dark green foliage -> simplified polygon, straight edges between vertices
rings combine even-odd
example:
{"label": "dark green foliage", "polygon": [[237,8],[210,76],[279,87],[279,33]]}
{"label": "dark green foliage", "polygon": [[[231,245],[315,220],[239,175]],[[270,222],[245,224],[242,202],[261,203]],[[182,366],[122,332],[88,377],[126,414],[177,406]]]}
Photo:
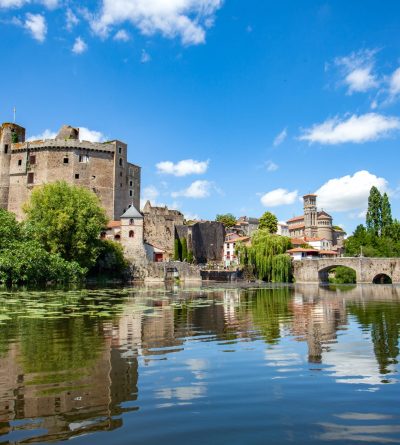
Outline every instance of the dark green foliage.
{"label": "dark green foliage", "polygon": [[335,276],[334,278],[329,278],[329,282],[333,284],[352,284],[356,283],[356,272],[352,269],[347,267],[341,266],[339,266],[330,272],[333,272]]}
{"label": "dark green foliage", "polygon": [[251,246],[246,246],[242,245],[238,247],[238,250],[241,263],[245,266],[251,266],[255,275],[258,279],[270,282],[290,282],[292,279],[292,264],[290,256],[286,254],[286,251],[291,248],[291,243],[290,238],[270,234],[269,229],[265,229],[256,231],[252,238]]}
{"label": "dark green foliage", "polygon": [[86,269],[80,267],[78,263],[66,261],[57,254],[48,253],[37,241],[13,241],[8,247],[0,250],[0,282],[7,285],[24,284],[44,284],[50,282],[70,282],[82,280],[86,273]]}
{"label": "dark green foliage", "polygon": [[261,217],[259,221],[259,229],[267,229],[271,234],[275,234],[277,233],[278,225],[278,221],[277,217],[273,214],[271,212],[267,211]]}
{"label": "dark green foliage", "polygon": [[182,244],[179,238],[176,238],[174,242],[174,260],[177,261],[181,261],[182,259]]}
{"label": "dark green foliage", "polygon": [[381,235],[386,237],[390,236],[391,228],[393,221],[391,209],[391,206],[387,193],[384,193],[382,200],[381,222]]}
{"label": "dark green foliage", "polygon": [[382,222],[382,198],[381,194],[377,188],[373,186],[370,191],[368,202],[368,209],[366,217],[366,225],[368,230],[376,236],[378,236],[381,234]]}
{"label": "dark green foliage", "polygon": [[128,262],[125,260],[122,246],[118,243],[111,240],[99,240],[100,250],[100,254],[94,267],[90,272],[90,275],[105,278],[122,278],[128,267]]}
{"label": "dark green foliage", "polygon": [[69,261],[76,261],[83,267],[93,267],[100,253],[100,248],[98,240],[99,234],[106,224],[107,219],[98,199],[94,193],[84,188],[70,185],[63,181],[55,182],[33,190],[30,201],[24,208],[27,215],[27,230],[31,232],[33,238],[37,240],[49,253],[57,253],[63,258]]}
{"label": "dark green foliage", "polygon": [[192,263],[194,262],[194,258],[193,251],[189,249],[188,251],[187,260],[188,263]]}
{"label": "dark green foliage", "polygon": [[226,214],[219,214],[216,216],[216,220],[217,222],[221,222],[227,228],[229,228],[235,226],[236,222],[236,219],[234,215],[230,213]]}
{"label": "dark green foliage", "polygon": [[11,142],[14,143],[18,143],[19,141],[18,135],[17,133],[13,131],[11,135]]}
{"label": "dark green foliage", "polygon": [[181,243],[182,245],[182,261],[187,261],[188,253],[187,241],[184,237]]}
{"label": "dark green foliage", "polygon": [[366,227],[359,225],[353,234],[345,242],[345,246],[346,256],[358,256],[362,254],[366,257],[400,257],[400,222],[392,217],[390,201],[386,192],[382,197],[376,187],[372,187],[368,203],[369,205],[366,220]]}
{"label": "dark green foliage", "polygon": [[17,240],[21,239],[21,228],[20,224],[16,220],[15,215],[3,209],[0,209],[0,250],[8,246],[13,240]]}

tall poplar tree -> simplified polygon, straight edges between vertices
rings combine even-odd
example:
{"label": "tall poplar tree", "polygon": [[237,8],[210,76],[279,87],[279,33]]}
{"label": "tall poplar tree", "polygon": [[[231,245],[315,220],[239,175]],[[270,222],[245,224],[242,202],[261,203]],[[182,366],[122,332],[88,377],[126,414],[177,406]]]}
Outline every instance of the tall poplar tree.
{"label": "tall poplar tree", "polygon": [[366,217],[366,221],[367,229],[376,236],[380,236],[382,227],[382,196],[378,189],[374,185],[370,191],[368,202],[368,209]]}
{"label": "tall poplar tree", "polygon": [[387,237],[391,235],[391,232],[393,221],[391,209],[391,206],[387,193],[384,193],[382,200],[381,226],[381,235]]}

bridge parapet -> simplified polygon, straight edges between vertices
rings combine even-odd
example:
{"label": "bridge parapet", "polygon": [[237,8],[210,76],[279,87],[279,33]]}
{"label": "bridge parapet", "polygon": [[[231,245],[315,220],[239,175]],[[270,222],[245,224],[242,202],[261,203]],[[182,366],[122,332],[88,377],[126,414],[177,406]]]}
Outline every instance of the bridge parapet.
{"label": "bridge parapet", "polygon": [[361,284],[366,283],[373,283],[376,277],[380,275],[384,275],[389,277],[393,284],[400,283],[400,258],[389,258],[341,257],[343,258],[323,259],[306,259],[299,261],[294,261],[294,276],[297,283],[314,283],[327,282],[329,271],[335,267],[340,266],[348,267],[356,271],[357,283]]}

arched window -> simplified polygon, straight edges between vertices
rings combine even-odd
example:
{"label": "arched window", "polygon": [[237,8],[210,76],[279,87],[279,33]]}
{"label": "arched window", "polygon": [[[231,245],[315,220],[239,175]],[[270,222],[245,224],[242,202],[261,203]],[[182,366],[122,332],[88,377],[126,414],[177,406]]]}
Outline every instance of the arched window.
{"label": "arched window", "polygon": [[118,234],[117,233],[114,237],[115,240],[118,241],[120,240],[120,235]]}
{"label": "arched window", "polygon": [[134,225],[134,220],[132,217],[129,222],[130,225]]}
{"label": "arched window", "polygon": [[129,232],[129,236],[130,238],[134,238],[134,231],[132,230],[130,231]]}

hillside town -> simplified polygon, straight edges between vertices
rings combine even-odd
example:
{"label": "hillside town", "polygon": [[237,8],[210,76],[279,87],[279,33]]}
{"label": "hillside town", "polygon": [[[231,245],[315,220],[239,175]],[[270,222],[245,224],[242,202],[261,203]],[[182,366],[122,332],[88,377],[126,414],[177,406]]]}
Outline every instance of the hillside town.
{"label": "hillside town", "polygon": [[[0,207],[14,213],[19,221],[24,217],[23,206],[34,189],[44,184],[62,180],[69,184],[83,187],[96,194],[109,219],[107,226],[99,235],[103,239],[115,241],[123,247],[125,257],[137,267],[146,268],[147,263],[161,263],[176,260],[201,265],[210,264],[218,268],[237,268],[240,263],[238,245],[251,245],[252,235],[259,229],[260,218],[241,216],[233,225],[227,226],[221,222],[200,220],[186,221],[183,214],[178,210],[155,206],[148,200],[140,209],[141,179],[141,168],[127,161],[128,145],[118,140],[97,143],[80,140],[79,129],[64,124],[54,139],[26,141],[24,127],[11,123],[4,123],[0,129]],[[303,197],[304,214],[276,224],[276,235],[290,238],[292,248],[286,251],[293,259],[338,257],[344,253],[345,231],[333,224],[332,216],[318,207],[316,194],[308,194]]]}

